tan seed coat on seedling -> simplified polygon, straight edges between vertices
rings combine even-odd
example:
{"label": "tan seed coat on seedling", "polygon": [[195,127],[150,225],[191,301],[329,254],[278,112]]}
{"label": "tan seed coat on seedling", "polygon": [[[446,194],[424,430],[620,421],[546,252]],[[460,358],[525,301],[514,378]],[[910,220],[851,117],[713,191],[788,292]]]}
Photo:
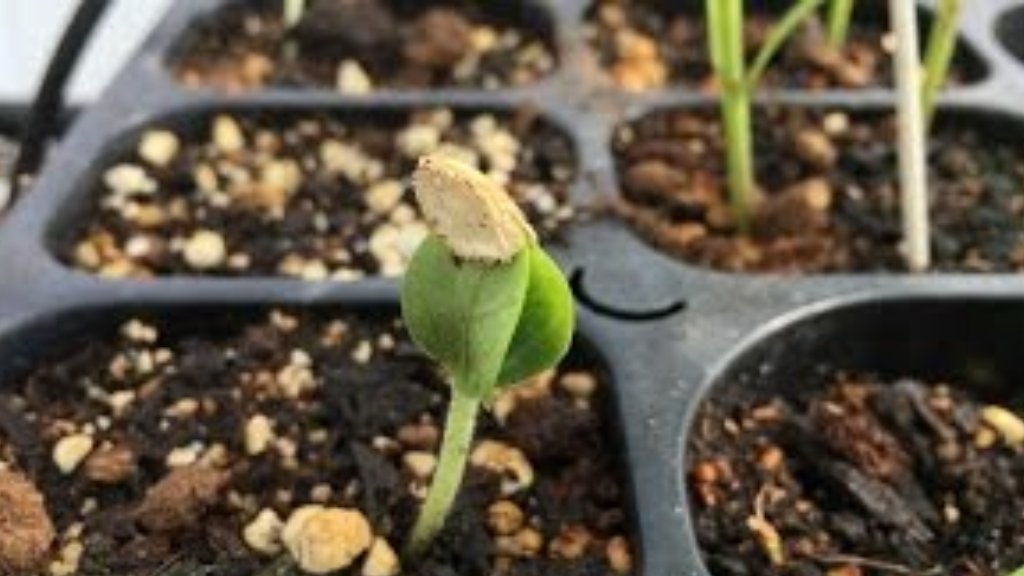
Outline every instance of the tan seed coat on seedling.
{"label": "tan seed coat on seedling", "polygon": [[489,262],[508,262],[527,245],[535,240],[535,235],[518,207],[498,184],[475,169],[445,156],[435,154],[421,159],[413,178],[417,199],[432,230],[444,240],[454,255],[461,259]]}

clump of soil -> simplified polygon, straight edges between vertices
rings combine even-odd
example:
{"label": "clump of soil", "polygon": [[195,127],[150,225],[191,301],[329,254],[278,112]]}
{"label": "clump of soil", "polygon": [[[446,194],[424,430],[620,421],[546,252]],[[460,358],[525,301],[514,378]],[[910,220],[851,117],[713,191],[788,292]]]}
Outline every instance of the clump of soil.
{"label": "clump of soil", "polygon": [[[654,114],[619,128],[613,141],[622,189],[621,213],[653,244],[686,261],[723,270],[788,273],[903,270],[895,143],[895,120],[891,115],[769,107],[757,110],[754,122],[756,171],[761,194],[752,216],[749,235],[739,233],[726,198],[723,133],[717,115],[709,111],[679,110]],[[1024,270],[1024,197],[1022,193],[1024,146],[993,136],[994,119],[940,116],[930,138],[928,158],[933,238],[934,269],[941,271],[1000,272]]]}
{"label": "clump of soil", "polygon": [[749,388],[729,388],[704,403],[692,428],[687,463],[696,530],[706,563],[715,576],[778,575],[862,575],[923,574],[969,576],[1003,576],[1024,562],[1024,518],[1019,504],[1024,497],[1024,424],[1019,411],[986,404],[964,389],[909,380],[885,383],[871,377],[838,376],[824,387],[789,387],[794,392],[779,396]]}
{"label": "clump of soil", "polygon": [[371,117],[279,114],[223,115],[200,120],[189,130],[153,129],[141,135],[133,152],[116,159],[103,173],[92,213],[82,217],[61,248],[63,258],[72,265],[109,278],[145,278],[164,275],[283,276],[313,280],[353,280],[369,275],[398,276],[426,232],[406,181],[421,156],[432,151],[447,154],[477,167],[508,189],[544,240],[557,240],[562,227],[574,216],[566,196],[577,166],[570,140],[528,108],[509,114],[490,113],[456,114],[447,107]]}
{"label": "clump of soil", "polygon": [[[502,395],[482,418],[464,488],[450,521],[436,546],[421,561],[398,567],[398,556],[434,468],[448,390],[436,367],[417,352],[396,320],[384,315],[344,316],[273,311],[263,318],[179,316],[172,324],[133,319],[108,336],[96,335],[62,357],[12,380],[0,400],[0,471],[0,500],[11,490],[3,482],[15,474],[45,497],[44,519],[34,523],[59,535],[51,554],[42,535],[21,542],[43,547],[51,574],[107,575],[196,574],[220,575],[297,574],[296,566],[348,565],[336,574],[426,575],[608,575],[633,573],[622,478],[618,476],[606,407],[607,382],[592,367],[585,352],[515,392]],[[10,553],[11,533],[0,534],[0,556]],[[348,535],[342,542],[325,537],[329,530]]]}
{"label": "clump of soil", "polygon": [[[714,80],[708,52],[705,20],[700,10],[683,6],[684,2],[665,0],[599,0],[590,12],[587,33],[592,47],[614,84],[623,89],[639,91],[679,84],[709,90],[714,90]],[[857,7],[846,45],[840,50],[830,48],[821,20],[813,18],[790,40],[767,71],[762,81],[765,86],[809,90],[866,88],[892,85],[891,55],[893,43],[888,35],[884,12],[872,3],[863,3]],[[749,59],[753,60],[781,12],[770,9],[766,2],[751,3],[745,23],[745,44]],[[951,72],[951,81],[958,83],[978,80],[982,66],[962,47],[955,57]]]}
{"label": "clump of soil", "polygon": [[[531,84],[552,71],[557,63],[550,34],[519,5],[455,0],[425,3],[413,0],[312,0],[295,29],[287,30],[283,22],[280,2],[237,2],[199,23],[182,48],[182,57],[175,64],[175,74],[187,86],[209,86],[229,90],[246,90],[268,85],[305,85],[334,87],[346,93],[364,93],[380,88],[421,88],[447,86],[494,88]],[[509,21],[512,15],[519,16],[521,20]]]}

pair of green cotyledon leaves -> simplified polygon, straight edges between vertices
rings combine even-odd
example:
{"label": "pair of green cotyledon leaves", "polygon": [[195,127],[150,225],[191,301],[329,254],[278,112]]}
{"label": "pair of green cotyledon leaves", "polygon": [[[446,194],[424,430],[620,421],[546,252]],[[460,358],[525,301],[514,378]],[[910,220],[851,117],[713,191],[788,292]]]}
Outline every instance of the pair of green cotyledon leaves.
{"label": "pair of green cotyledon leaves", "polygon": [[411,259],[403,282],[401,299],[403,318],[414,341],[446,369],[458,394],[487,401],[497,389],[523,381],[556,365],[569,348],[574,328],[573,296],[559,268],[544,251],[520,211],[503,189],[481,173],[442,156],[422,159],[413,179],[417,198],[432,231]]}

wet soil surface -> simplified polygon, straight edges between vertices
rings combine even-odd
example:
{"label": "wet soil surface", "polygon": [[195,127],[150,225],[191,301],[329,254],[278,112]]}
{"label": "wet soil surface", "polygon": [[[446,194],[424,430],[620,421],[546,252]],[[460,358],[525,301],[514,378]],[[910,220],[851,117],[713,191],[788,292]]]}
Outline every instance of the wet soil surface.
{"label": "wet soil surface", "polygon": [[750,388],[729,388],[703,404],[693,426],[687,461],[696,532],[706,561],[714,576],[768,575],[805,576],[872,576],[895,575],[1004,576],[1024,562],[1024,512],[1019,504],[1024,496],[1024,426],[1020,408],[989,405],[956,386],[905,380],[889,383],[874,378],[837,375],[824,387],[807,386],[802,392],[776,396]]}
{"label": "wet soil surface", "polygon": [[100,176],[92,210],[69,233],[59,248],[64,261],[105,277],[145,278],[164,275],[282,276],[312,280],[354,280],[368,275],[398,276],[426,231],[406,180],[421,156],[430,152],[445,153],[480,168],[510,191],[544,240],[558,241],[562,228],[575,216],[566,196],[576,171],[575,151],[567,137],[526,107],[510,114],[459,113],[443,108],[407,113],[345,116],[253,114],[204,118],[187,130],[152,129],[139,137],[132,151],[112,161]]}
{"label": "wet soil surface", "polygon": [[[659,88],[669,85],[683,85],[708,90],[714,88],[703,15],[698,9],[683,6],[681,2],[665,0],[599,0],[590,12],[587,34],[594,52],[615,85],[626,90],[639,91]],[[840,49],[830,48],[822,21],[813,19],[792,38],[769,67],[761,83],[767,87],[817,90],[837,88],[854,89],[892,85],[891,40],[887,38],[884,6],[876,7],[864,2],[851,25],[847,43]],[[745,43],[751,61],[781,13],[760,2],[750,6],[745,28]],[[974,56],[961,47],[954,60],[949,80],[956,83],[976,81],[982,76],[983,67]]]}
{"label": "wet soil surface", "polygon": [[[900,250],[901,235],[895,149],[895,124],[893,116],[791,108],[768,108],[757,111],[754,121],[756,171],[760,198],[753,210],[749,234],[740,234],[726,198],[723,133],[715,113],[683,110],[655,114],[618,128],[614,141],[622,193],[621,212],[651,243],[688,262],[721,270],[789,273],[902,270],[905,266]],[[1024,195],[1020,192],[1024,173],[1024,147],[1002,136],[1010,127],[996,119],[939,116],[930,139],[928,155],[934,269],[941,271],[998,272],[1024,269]]]}
{"label": "wet soil surface", "polygon": [[447,86],[494,88],[531,84],[551,72],[556,64],[551,38],[542,12],[510,2],[476,2],[468,0],[449,0],[427,3],[416,0],[309,0],[304,16],[292,30],[286,30],[279,2],[237,2],[201,22],[182,48],[183,55],[174,65],[177,78],[188,86],[209,86],[229,90],[245,90],[267,85],[310,85],[332,87],[347,93],[364,93],[379,88],[421,88]]}
{"label": "wet soil surface", "polygon": [[[500,397],[482,418],[465,487],[441,540],[421,561],[398,568],[392,552],[400,549],[423,496],[441,431],[448,391],[433,366],[412,348],[399,324],[388,316],[273,313],[259,318],[222,320],[217,312],[168,324],[132,319],[108,336],[96,335],[62,358],[11,381],[0,399],[0,498],[25,492],[23,520],[11,521],[6,509],[0,512],[0,567],[36,565],[44,572],[89,575],[205,574],[209,575],[297,574],[279,539],[295,554],[280,523],[306,504],[330,507],[369,525],[375,546],[352,551],[351,567],[336,574],[480,575],[604,575],[633,573],[623,488],[607,413],[607,383],[581,353],[560,369]],[[316,532],[301,554],[310,563],[318,556]]]}

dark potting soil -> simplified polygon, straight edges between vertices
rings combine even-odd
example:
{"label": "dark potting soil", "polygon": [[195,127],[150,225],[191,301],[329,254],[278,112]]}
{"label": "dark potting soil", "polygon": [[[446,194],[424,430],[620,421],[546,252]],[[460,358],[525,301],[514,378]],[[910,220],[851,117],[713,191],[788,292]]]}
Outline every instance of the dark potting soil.
{"label": "dark potting soil", "polygon": [[[682,110],[654,114],[618,128],[614,141],[622,193],[621,212],[651,243],[691,263],[723,270],[785,273],[902,270],[905,266],[900,251],[901,233],[894,138],[895,122],[891,115],[770,107],[758,110],[754,121],[756,173],[761,192],[747,236],[739,233],[726,198],[722,130],[716,113]],[[938,118],[929,142],[928,158],[935,271],[1003,272],[1024,270],[1024,162],[1024,147],[1005,135],[1011,127],[999,119],[952,115]]]}
{"label": "dark potting soil", "polygon": [[[312,503],[360,511],[376,536],[399,551],[423,496],[446,405],[447,389],[436,369],[413,348],[398,322],[386,315],[340,316],[273,311],[263,318],[219,320],[218,314],[166,323],[129,320],[115,334],[89,339],[74,351],[11,382],[0,399],[0,499],[23,487],[12,481],[10,471],[25,477],[42,495],[59,540],[40,562],[60,561],[82,575],[208,574],[215,575],[293,574],[288,555],[260,555],[243,531],[261,511],[286,519],[298,507]],[[633,573],[625,498],[607,410],[607,384],[585,353],[575,353],[559,371],[539,377],[517,392],[503,394],[482,418],[466,481],[452,518],[436,546],[419,563],[405,565],[401,575],[604,575]],[[32,526],[0,514],[0,568],[14,547]],[[495,453],[481,468],[475,458],[485,444]],[[360,553],[345,574],[359,574],[366,555]],[[279,549],[273,536],[260,547]]]}
{"label": "dark potting soil", "polygon": [[954,386],[905,380],[886,384],[874,378],[838,375],[825,387],[789,387],[796,392],[780,396],[750,388],[724,390],[703,404],[692,427],[687,464],[696,531],[705,560],[713,576],[872,576],[895,575],[1004,576],[1024,562],[1024,422],[1006,407],[987,405],[967,391]]}
{"label": "dark potting soil", "polygon": [[[689,3],[667,0],[599,0],[589,14],[588,37],[597,58],[615,85],[624,89],[638,91],[679,84],[709,90],[715,87],[709,59],[704,16],[693,5],[702,6],[702,2]],[[887,36],[884,3],[860,3],[856,7],[847,42],[841,50],[829,47],[823,24],[819,19],[810,19],[787,44],[767,70],[761,82],[767,87],[818,90],[837,88],[854,89],[892,85],[891,41]],[[745,43],[749,59],[753,59],[781,12],[765,2],[751,3],[745,26]],[[980,79],[984,70],[980,61],[962,47],[955,56],[949,79],[956,84]]]}
{"label": "dark potting soil", "polygon": [[[449,0],[428,3],[415,0],[309,0],[304,16],[293,30],[286,31],[282,18],[281,2],[236,2],[198,24],[182,46],[182,57],[173,64],[179,80],[188,86],[209,86],[230,90],[245,90],[267,85],[312,85],[334,87],[344,92],[360,93],[383,87],[418,88],[445,86],[494,88],[531,84],[551,72],[557,64],[549,32],[545,32],[541,14],[534,18],[523,16],[529,11],[516,3],[482,3],[469,0]],[[514,15],[524,21],[510,21]]]}
{"label": "dark potting soil", "polygon": [[99,179],[91,213],[82,216],[58,245],[63,260],[104,277],[144,278],[165,275],[282,276],[312,280],[353,280],[368,275],[398,276],[426,232],[407,181],[421,155],[431,152],[445,153],[471,163],[507,187],[543,239],[557,242],[561,228],[575,215],[566,198],[577,167],[570,139],[525,107],[511,114],[486,113],[463,114],[440,108],[406,113],[336,117],[324,115],[255,114],[223,115],[192,122],[187,129],[153,129],[141,135],[133,151],[112,160]]}

